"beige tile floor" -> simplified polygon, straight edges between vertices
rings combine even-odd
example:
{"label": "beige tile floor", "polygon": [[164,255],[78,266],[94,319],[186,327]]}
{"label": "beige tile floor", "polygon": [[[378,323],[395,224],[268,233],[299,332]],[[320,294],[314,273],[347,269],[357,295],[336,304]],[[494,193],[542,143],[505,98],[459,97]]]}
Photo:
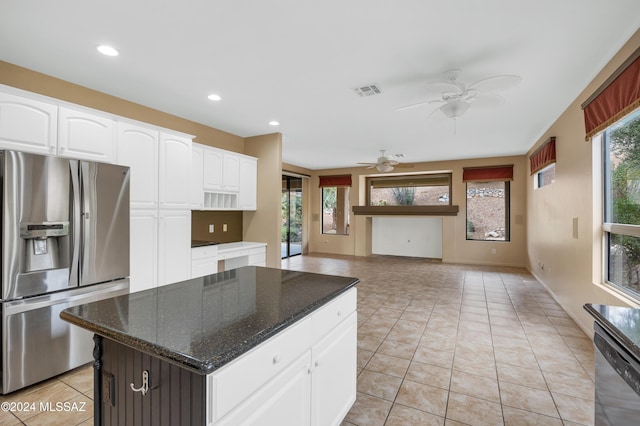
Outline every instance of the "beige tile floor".
{"label": "beige tile floor", "polygon": [[[283,268],[357,277],[361,279],[358,289],[358,393],[356,402],[345,419],[344,426],[407,425],[593,425],[593,350],[591,342],[536,280],[525,269],[452,265],[418,259],[376,256],[364,257],[309,255],[283,260]],[[0,398],[0,402],[35,403],[35,409],[21,412],[0,412],[0,425],[91,425],[93,410],[92,394],[93,374],[88,365],[42,383]],[[41,409],[40,404],[66,402],[84,403],[84,411],[55,412]]]}
{"label": "beige tile floor", "polygon": [[362,280],[358,287],[358,398],[343,425],[367,425],[592,425],[594,409],[594,360],[592,343],[542,286],[525,269],[452,265],[417,259],[375,256],[367,258],[336,256],[299,256],[283,261],[283,268],[358,277]]}

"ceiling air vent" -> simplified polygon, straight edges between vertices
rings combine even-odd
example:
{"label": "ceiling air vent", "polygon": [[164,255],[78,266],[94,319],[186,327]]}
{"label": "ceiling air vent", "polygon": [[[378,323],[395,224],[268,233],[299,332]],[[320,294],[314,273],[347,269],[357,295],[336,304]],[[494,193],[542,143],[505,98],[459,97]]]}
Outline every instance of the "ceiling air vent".
{"label": "ceiling air vent", "polygon": [[372,84],[361,87],[352,89],[361,97],[366,97],[381,94],[381,89],[375,84]]}

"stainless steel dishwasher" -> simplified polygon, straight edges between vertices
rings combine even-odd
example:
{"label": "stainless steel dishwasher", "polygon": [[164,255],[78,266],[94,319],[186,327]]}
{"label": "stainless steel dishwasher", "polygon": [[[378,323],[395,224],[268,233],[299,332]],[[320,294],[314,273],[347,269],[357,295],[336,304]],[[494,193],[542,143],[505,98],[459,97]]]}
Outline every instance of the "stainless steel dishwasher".
{"label": "stainless steel dishwasher", "polygon": [[595,362],[595,425],[623,426],[640,424],[640,361],[629,352],[622,345],[596,322],[594,326]]}

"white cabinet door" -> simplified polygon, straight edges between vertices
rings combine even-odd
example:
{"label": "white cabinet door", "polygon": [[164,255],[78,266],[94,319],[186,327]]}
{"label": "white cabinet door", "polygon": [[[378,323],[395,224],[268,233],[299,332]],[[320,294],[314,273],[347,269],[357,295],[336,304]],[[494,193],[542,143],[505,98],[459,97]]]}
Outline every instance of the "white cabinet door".
{"label": "white cabinet door", "polygon": [[158,179],[159,131],[121,122],[118,126],[117,149],[117,164],[130,167],[130,202],[131,208],[158,208]]}
{"label": "white cabinet door", "polygon": [[190,176],[190,203],[191,209],[202,209],[204,205],[203,173],[204,155],[204,147],[198,144],[193,144],[192,149],[192,154],[191,165],[189,169],[190,173],[189,178]]}
{"label": "white cabinet door", "polygon": [[159,207],[162,209],[172,208],[177,209],[189,209],[189,169],[191,164],[192,154],[192,144],[191,140],[183,137],[160,133],[159,191]]}
{"label": "white cabinet door", "polygon": [[[308,350],[267,384],[261,388],[219,421],[215,425],[266,425],[293,426],[308,425],[310,421],[310,355]],[[243,386],[242,382],[238,381],[237,386]]]}
{"label": "white cabinet door", "polygon": [[132,210],[130,214],[130,292],[134,292],[156,287],[158,275],[158,210]]}
{"label": "white cabinet door", "polygon": [[159,226],[158,285],[164,285],[190,279],[191,257],[191,211],[187,210],[182,211],[178,210],[159,210]]}
{"label": "white cabinet door", "polygon": [[239,168],[240,172],[239,177],[239,209],[244,210],[256,210],[257,202],[257,159],[244,157],[240,157]]}
{"label": "white cabinet door", "polygon": [[113,119],[82,111],[78,111],[60,106],[58,116],[59,123],[58,150],[58,155],[64,157],[111,163],[115,161],[115,123]]}
{"label": "white cabinet door", "polygon": [[357,348],[357,315],[354,311],[349,317],[327,335],[317,344],[312,349],[312,406],[312,425],[319,426],[339,425],[348,412],[355,400],[356,396]]}
{"label": "white cabinet door", "polygon": [[203,184],[205,190],[223,190],[223,151],[212,148],[205,148],[204,153],[204,171],[203,169],[204,177]]}
{"label": "white cabinet door", "polygon": [[239,191],[240,173],[240,157],[233,153],[228,152],[224,152],[223,157],[223,189],[226,191]]}
{"label": "white cabinet door", "polygon": [[0,93],[0,148],[16,150],[40,154],[54,155],[56,151],[57,139],[57,106],[4,93]]}

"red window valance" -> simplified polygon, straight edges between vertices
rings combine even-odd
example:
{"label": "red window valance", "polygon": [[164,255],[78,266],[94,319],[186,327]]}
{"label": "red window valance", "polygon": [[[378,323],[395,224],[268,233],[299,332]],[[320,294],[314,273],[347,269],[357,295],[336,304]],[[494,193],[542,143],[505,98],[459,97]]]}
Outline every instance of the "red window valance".
{"label": "red window valance", "polygon": [[531,176],[537,172],[548,165],[556,162],[556,158],[555,137],[551,137],[529,157],[530,162]]}
{"label": "red window valance", "polygon": [[640,106],[640,48],[615,71],[614,73],[582,106],[584,113],[586,136],[587,141],[594,135],[602,131]]}
{"label": "red window valance", "polygon": [[463,182],[475,182],[502,181],[508,181],[513,180],[513,165],[504,165],[500,166],[477,167],[469,168],[463,168]]}
{"label": "red window valance", "polygon": [[319,181],[319,187],[339,187],[337,186],[346,187],[344,186],[351,187],[352,185],[352,175],[339,175],[335,176],[319,176],[320,183]]}

